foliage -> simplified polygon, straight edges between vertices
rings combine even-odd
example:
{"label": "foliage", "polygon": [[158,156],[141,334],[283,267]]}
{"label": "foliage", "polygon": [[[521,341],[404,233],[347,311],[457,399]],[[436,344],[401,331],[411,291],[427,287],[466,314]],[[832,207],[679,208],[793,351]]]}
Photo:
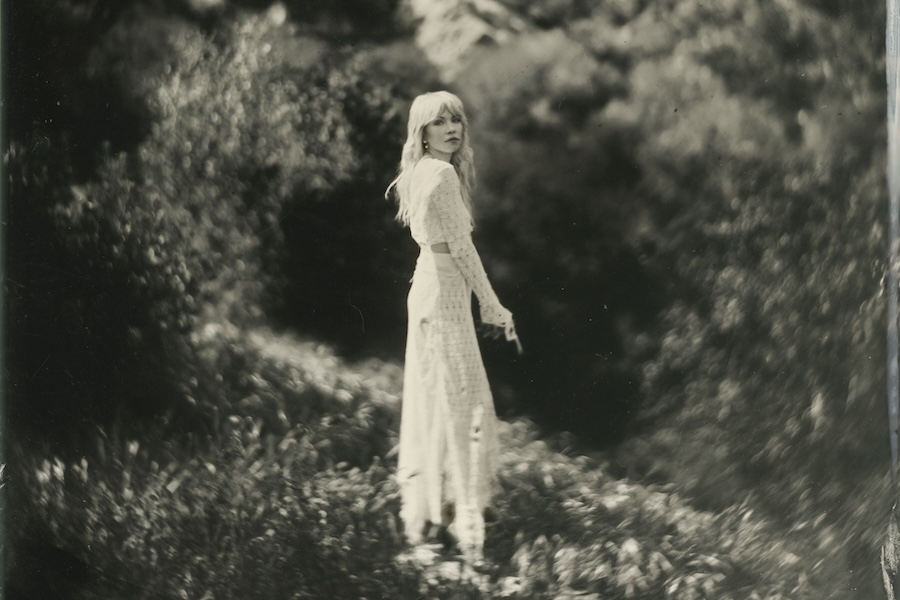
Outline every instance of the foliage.
{"label": "foliage", "polygon": [[[662,415],[673,409],[681,411],[664,429],[687,430],[719,448],[727,464],[783,482],[797,483],[798,472],[814,479],[847,466],[841,475],[853,480],[861,462],[879,470],[879,448],[873,444],[859,445],[858,440],[882,437],[879,379],[883,362],[877,344],[882,317],[878,290],[883,234],[879,219],[881,153],[862,143],[848,124],[831,125],[832,113],[856,114],[856,128],[872,131],[882,116],[874,89],[864,87],[865,77],[850,57],[830,75],[817,57],[825,81],[842,73],[861,82],[853,94],[828,87],[829,111],[799,112],[799,141],[786,134],[783,119],[757,100],[708,101],[728,95],[715,71],[687,67],[689,55],[704,61],[718,49],[685,44],[685,53],[658,68],[636,69],[634,93],[657,124],[639,151],[648,176],[644,205],[654,224],[643,231],[657,251],[647,259],[657,273],[672,272],[670,307],[662,314],[664,335],[658,356],[644,366],[644,391],[653,400],[647,415]],[[745,17],[765,28],[768,21],[750,11]],[[659,81],[670,82],[665,97],[658,94]],[[782,495],[785,508],[797,499],[794,494]],[[755,57],[745,47],[742,60]],[[740,440],[739,447],[731,447],[730,439]],[[669,107],[680,107],[677,117]],[[819,135],[827,129],[828,142]]]}
{"label": "foliage", "polygon": [[[301,35],[269,14],[245,15],[225,23],[212,35],[193,22],[134,8],[108,27],[86,55],[80,77],[117,90],[116,98],[129,114],[141,115],[148,131],[123,153],[108,144],[91,172],[76,174],[63,149],[70,133],[64,127],[43,145],[58,149],[49,161],[58,171],[37,170],[34,166],[47,153],[34,138],[17,139],[5,159],[11,182],[12,214],[27,227],[10,242],[23,285],[21,300],[10,307],[17,339],[32,349],[17,367],[20,372],[38,373],[49,360],[49,373],[63,373],[84,384],[61,394],[66,378],[42,377],[47,402],[18,406],[37,423],[63,411],[101,421],[121,409],[153,414],[169,408],[190,413],[191,399],[219,394],[211,373],[200,368],[190,334],[209,321],[260,322],[265,311],[287,323],[334,325],[335,319],[306,319],[341,299],[354,319],[343,328],[357,336],[358,310],[366,310],[370,335],[378,335],[380,318],[402,310],[402,302],[385,304],[368,292],[396,279],[393,268],[361,269],[345,260],[346,250],[373,257],[370,266],[396,263],[390,205],[381,201],[384,173],[393,168],[390,131],[398,115],[393,85],[365,78],[365,52],[329,52],[324,43]],[[63,291],[68,291],[62,313],[42,299]],[[49,339],[66,340],[59,352],[48,351]],[[121,397],[134,397],[133,406],[115,406]],[[49,273],[44,279],[29,276],[37,268]],[[39,255],[28,251],[47,239]]]}
{"label": "foliage", "polygon": [[[401,85],[413,85],[409,82],[392,85],[386,82],[396,81],[393,71],[378,63],[381,56],[395,57],[409,49],[401,44],[392,51],[365,50],[349,56],[342,69],[329,72],[329,99],[341,107],[349,126],[352,168],[350,177],[326,192],[311,191],[288,204],[282,215],[281,226],[285,236],[285,247],[279,269],[284,284],[275,291],[277,309],[271,312],[280,322],[340,344],[349,353],[374,348],[396,352],[402,346],[405,315],[405,296],[414,258],[414,244],[394,220],[395,206],[384,199],[384,189],[397,166],[404,116],[401,111],[409,92]],[[404,68],[412,72],[423,67],[415,61],[405,61]]]}
{"label": "foliage", "polygon": [[[281,33],[262,17],[236,23],[213,39],[193,27],[146,19],[117,27],[97,50],[94,69],[118,73],[122,83],[146,104],[154,123],[151,134],[135,152],[134,180],[142,202],[163,204],[166,221],[158,227],[183,237],[153,248],[156,253],[179,251],[191,265],[192,278],[199,282],[197,304],[213,311],[226,304],[224,316],[247,320],[260,314],[234,315],[230,311],[258,307],[263,293],[265,268],[282,241],[279,223],[282,205],[299,192],[312,193],[330,190],[348,178],[354,157],[350,128],[333,93],[334,81],[324,70],[294,70],[271,53],[272,37]],[[159,48],[159,38],[170,51],[140,67],[142,57],[153,56],[141,43]],[[127,39],[134,57],[120,53]],[[117,176],[127,180],[130,175],[120,168]],[[112,177],[100,176],[101,183]]]}
{"label": "foliage", "polygon": [[[803,452],[797,462],[783,460],[785,447],[800,444],[833,468],[835,456],[817,445],[844,430],[835,452],[861,452],[856,460],[872,461],[879,449],[855,441],[885,435],[875,418],[882,361],[872,349],[881,319],[878,285],[884,236],[879,224],[883,152],[874,151],[868,132],[880,131],[883,99],[868,49],[854,45],[852,34],[833,20],[799,4],[766,2],[753,4],[675,1],[644,9],[624,25],[606,9],[568,24],[568,30],[525,34],[504,47],[477,53],[460,85],[476,111],[483,220],[488,257],[507,296],[512,296],[531,357],[518,375],[531,384],[546,370],[553,374],[536,397],[553,405],[552,414],[567,413],[566,426],[588,423],[599,441],[613,433],[597,424],[595,405],[614,422],[623,408],[649,429],[698,431],[696,448],[727,438],[743,440],[735,455],[721,449],[723,461],[786,481],[795,467],[821,464]],[[629,390],[612,384],[617,373],[636,384]],[[504,72],[508,86],[492,85]],[[714,495],[720,485],[701,486]]]}
{"label": "foliage", "polygon": [[[520,421],[502,426],[501,493],[496,497],[500,521],[489,533],[486,551],[490,566],[482,575],[460,568],[459,563],[423,563],[405,547],[396,518],[398,494],[389,450],[353,467],[345,463],[337,446],[324,447],[321,443],[355,433],[351,422],[315,418],[315,399],[308,396],[288,398],[288,412],[307,410],[308,420],[269,434],[257,416],[224,415],[214,443],[190,449],[176,444],[159,444],[158,438],[134,439],[123,429],[106,430],[82,458],[62,460],[45,451],[14,457],[13,493],[24,493],[12,534],[20,534],[32,520],[46,523],[46,541],[76,555],[115,580],[125,581],[142,591],[134,597],[243,598],[385,597],[542,598],[576,595],[610,598],[814,598],[843,586],[840,548],[817,548],[816,535],[800,528],[786,536],[745,504],[716,515],[695,511],[670,489],[649,488],[609,477],[606,464],[555,449],[566,440],[539,441],[530,422]],[[318,381],[319,401],[333,417],[370,381],[391,398],[383,408],[396,414],[399,367],[372,361],[349,366],[321,346],[260,331],[238,340],[225,335],[217,339],[222,353],[230,343],[244,347],[242,354],[253,355],[264,349],[270,367],[248,366],[245,373],[261,387],[274,387],[300,368],[306,381]],[[397,437],[394,424],[388,437]]]}
{"label": "foliage", "polygon": [[[510,369],[522,404],[537,411],[544,421],[611,444],[627,432],[627,413],[634,410],[633,374],[621,360],[628,335],[659,308],[658,299],[649,292],[652,285],[637,262],[638,254],[620,238],[632,208],[627,196],[639,173],[627,149],[636,142],[636,123],[625,120],[597,122],[596,109],[627,93],[626,76],[613,61],[594,61],[580,45],[558,31],[523,36],[496,51],[487,50],[473,57],[461,90],[474,111],[473,126],[480,180],[477,237],[502,299],[510,304],[527,351],[511,369],[495,357],[495,370]],[[496,86],[497,77],[504,77],[508,85]]]}
{"label": "foliage", "polygon": [[49,518],[49,527],[63,547],[91,548],[94,566],[114,577],[132,581],[137,565],[147,575],[135,584],[182,598],[237,598],[260,597],[306,598],[331,597],[401,597],[414,580],[392,561],[391,549],[397,548],[396,495],[385,469],[316,471],[307,436],[293,430],[278,440],[259,438],[258,430],[239,422],[229,452],[158,464],[134,440],[122,448],[102,446],[104,454],[115,449],[119,456],[67,465],[56,460],[42,463],[29,482],[38,493],[36,504]]}
{"label": "foliage", "polygon": [[475,52],[458,84],[477,114],[473,122],[479,151],[481,228],[488,260],[518,317],[528,355],[510,370],[512,379],[524,382],[537,410],[600,445],[627,438],[616,455],[639,477],[674,483],[702,506],[725,508],[756,489],[772,514],[790,521],[823,511],[846,531],[860,567],[875,563],[875,533],[882,521],[887,460],[883,399],[883,300],[879,287],[883,266],[883,83],[877,67],[883,47],[856,43],[855,28],[798,2],[718,3],[673,0],[624,14],[610,5],[554,31],[524,34],[500,48]]}
{"label": "foliage", "polygon": [[362,468],[370,464],[375,457],[385,456],[396,443],[397,414],[394,409],[399,397],[391,389],[399,384],[402,374],[385,368],[375,369],[363,362],[355,373],[339,368],[336,359],[326,347],[314,342],[303,342],[287,337],[277,338],[265,330],[243,333],[237,329],[208,325],[198,338],[199,355],[208,369],[219,374],[224,396],[217,398],[202,398],[198,401],[208,403],[208,412],[249,419],[258,424],[263,435],[283,435],[297,427],[311,428],[317,432],[314,464],[321,469],[331,468],[340,463]]}

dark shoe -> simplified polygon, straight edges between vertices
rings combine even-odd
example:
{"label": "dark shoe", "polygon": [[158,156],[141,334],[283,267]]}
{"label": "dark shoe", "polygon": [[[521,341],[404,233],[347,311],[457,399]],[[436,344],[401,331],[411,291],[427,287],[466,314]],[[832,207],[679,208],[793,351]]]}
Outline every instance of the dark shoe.
{"label": "dark shoe", "polygon": [[450,533],[448,528],[444,526],[441,526],[437,535],[437,540],[443,547],[446,552],[457,555],[461,554],[458,540]]}
{"label": "dark shoe", "polygon": [[437,543],[437,537],[439,530],[441,526],[437,524],[433,523],[429,520],[426,520],[423,527],[422,534],[423,541],[426,543]]}
{"label": "dark shoe", "polygon": [[458,540],[451,534],[446,526],[435,524],[427,520],[423,532],[423,536],[425,544],[440,544],[444,551],[457,555],[461,553],[458,544]]}

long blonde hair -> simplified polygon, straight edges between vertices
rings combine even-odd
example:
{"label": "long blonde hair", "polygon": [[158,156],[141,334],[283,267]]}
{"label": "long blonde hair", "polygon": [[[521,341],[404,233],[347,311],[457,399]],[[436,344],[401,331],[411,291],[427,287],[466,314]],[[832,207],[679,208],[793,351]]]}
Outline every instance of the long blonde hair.
{"label": "long blonde hair", "polygon": [[445,110],[460,118],[463,124],[460,148],[451,157],[450,161],[459,176],[462,198],[470,214],[473,214],[471,198],[475,182],[475,173],[473,155],[469,140],[469,126],[461,100],[455,95],[446,91],[437,91],[423,94],[416,97],[411,105],[407,130],[408,134],[402,152],[398,175],[387,188],[384,198],[388,198],[393,188],[398,198],[398,208],[397,219],[405,225],[409,226],[411,209],[410,186],[413,169],[425,153],[423,134],[425,127]]}

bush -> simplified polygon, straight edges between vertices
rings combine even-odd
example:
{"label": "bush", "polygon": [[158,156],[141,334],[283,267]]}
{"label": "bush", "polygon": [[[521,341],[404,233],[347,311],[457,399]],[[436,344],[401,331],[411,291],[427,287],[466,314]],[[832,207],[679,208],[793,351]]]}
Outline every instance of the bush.
{"label": "bush", "polygon": [[[471,113],[479,176],[476,236],[488,267],[496,282],[499,294],[513,311],[527,352],[510,368],[508,359],[492,348],[486,348],[490,371],[506,373],[520,399],[516,408],[534,410],[544,423],[574,431],[599,444],[613,443],[627,433],[628,413],[634,410],[634,367],[623,361],[627,337],[658,308],[658,300],[638,261],[638,253],[621,238],[636,212],[627,195],[640,176],[629,150],[639,131],[635,120],[598,121],[602,109],[627,92],[626,76],[613,62],[595,61],[576,43],[556,31],[523,36],[505,47],[474,55],[460,87]],[[509,85],[493,84],[503,76]]]}
{"label": "bush", "polygon": [[[378,59],[385,54],[367,48],[347,56],[343,64],[328,69],[328,97],[341,107],[351,133],[350,144],[353,149],[352,176],[330,189],[297,195],[286,205],[280,225],[285,237],[285,252],[279,266],[284,285],[275,289],[274,315],[280,323],[339,344],[346,353],[360,355],[367,351],[401,353],[405,337],[406,296],[415,258],[415,245],[395,220],[396,206],[384,199],[384,190],[397,167],[402,143],[410,81],[391,86],[400,50],[387,53],[384,63]],[[421,67],[415,60],[404,59],[404,72]]]}
{"label": "bush", "polygon": [[[688,0],[647,8],[622,27],[603,10],[570,25],[578,44],[559,30],[523,35],[503,48],[481,50],[459,84],[472,107],[482,187],[479,207],[488,263],[517,313],[529,353],[519,374],[528,393],[552,415],[570,414],[567,425],[619,420],[624,412],[639,418],[630,423],[653,428],[684,410],[684,425],[700,416],[723,429],[702,438],[746,436],[771,446],[733,464],[755,464],[767,474],[784,446],[803,438],[813,447],[830,417],[817,417],[819,434],[807,428],[810,403],[823,403],[825,415],[843,414],[847,389],[871,422],[877,396],[855,374],[871,373],[878,382],[882,362],[869,349],[880,318],[877,290],[883,234],[877,212],[881,185],[876,174],[884,157],[857,133],[876,130],[883,117],[881,96],[862,48],[833,59],[833,49],[852,42],[828,17],[798,6],[796,14],[781,5],[706,5]],[[845,436],[848,448],[863,436],[884,435],[880,428]],[[780,72],[771,70],[772,55],[793,57]],[[608,34],[596,38],[587,34],[595,25]],[[596,441],[613,439],[602,425]],[[537,385],[545,371],[552,373],[546,386]],[[508,73],[504,87],[493,83]]]}
{"label": "bush", "polygon": [[[658,228],[650,244],[658,250],[649,260],[657,273],[678,273],[670,279],[672,304],[664,313],[659,357],[645,365],[645,394],[656,399],[646,415],[656,418],[671,409],[682,410],[685,420],[672,419],[672,430],[703,423],[722,432],[704,438],[729,447],[731,438],[741,440],[733,465],[752,465],[753,472],[782,481],[794,480],[797,472],[826,467],[833,476],[839,461],[829,451],[860,452],[856,460],[845,462],[847,478],[859,470],[857,459],[877,470],[884,463],[876,446],[860,447],[855,440],[885,435],[873,419],[881,410],[877,388],[883,362],[871,348],[882,317],[879,300],[880,249],[885,235],[878,223],[880,153],[869,153],[845,130],[827,125],[834,146],[819,144],[818,131],[829,112],[804,120],[804,144],[795,144],[780,134],[779,119],[752,101],[702,102],[724,93],[709,72],[698,81],[677,70],[677,60],[663,68],[682,91],[658,96],[658,82],[666,77],[661,70],[642,73],[644,95],[660,122],[641,150],[649,185],[644,203]],[[881,117],[873,97],[857,101],[860,122],[873,122]],[[832,421],[832,415],[845,414],[848,401],[866,417]],[[785,453],[788,446],[809,448],[797,464]],[[683,108],[678,117],[665,109],[674,102]],[[837,446],[818,447],[822,440],[842,440]],[[862,383],[860,374],[867,373],[874,388]],[[846,104],[838,104],[833,111],[851,110]],[[848,103],[850,98],[833,98],[835,103]],[[846,427],[863,427],[852,435]]]}
{"label": "bush", "polygon": [[[481,575],[456,562],[431,562],[435,557],[405,547],[397,520],[398,494],[391,464],[374,463],[366,468],[317,468],[314,447],[320,433],[315,426],[266,437],[252,419],[236,419],[221,449],[208,449],[190,458],[173,446],[168,450],[109,434],[87,458],[67,462],[39,454],[16,464],[16,482],[31,489],[32,516],[47,521],[44,542],[85,560],[102,575],[86,587],[73,588],[74,581],[58,580],[47,584],[87,594],[106,584],[106,594],[130,592],[130,597],[147,598],[160,594],[178,597],[383,597],[524,598],[593,595],[611,598],[771,597],[816,598],[823,591],[844,588],[839,547],[816,548],[815,536],[805,529],[792,530],[790,539],[746,505],[713,515],[695,511],[675,494],[611,479],[592,460],[569,458],[534,438],[533,427],[523,421],[503,428],[505,451],[501,466],[502,493],[497,497],[501,520],[489,533],[487,545],[488,569]],[[6,581],[17,582],[25,574],[14,569]],[[830,529],[821,531],[822,540],[835,535]],[[41,550],[24,546],[20,552]]]}
{"label": "bush", "polygon": [[[851,31],[801,5],[704,4],[685,0],[647,8],[626,22],[603,10],[568,25],[571,38],[558,31],[523,35],[503,48],[481,50],[458,83],[473,108],[480,174],[480,221],[487,260],[518,318],[527,353],[510,375],[535,407],[599,445],[628,438],[619,455],[640,477],[675,482],[702,506],[724,508],[761,489],[773,515],[797,519],[824,505],[835,511],[862,481],[873,494],[848,511],[858,517],[870,506],[870,519],[845,525],[854,543],[873,538],[888,460],[883,400],[882,302],[878,283],[884,268],[880,134],[862,140],[860,132],[880,131],[884,117],[882,84],[876,81],[880,49],[853,44]],[[869,547],[854,568],[873,559]],[[567,98],[575,98],[576,113],[566,111]]]}
{"label": "bush", "polygon": [[[192,336],[208,322],[230,321],[247,327],[261,322],[264,314],[280,314],[287,324],[307,323],[304,311],[328,308],[336,314],[330,289],[346,273],[347,294],[339,293],[343,305],[362,307],[374,334],[382,317],[398,320],[402,300],[392,309],[367,290],[382,288],[395,277],[390,205],[381,201],[384,173],[393,168],[393,141],[388,133],[398,116],[396,91],[388,84],[363,78],[363,53],[333,52],[326,58],[326,45],[264,15],[239,15],[211,35],[193,22],[134,8],[109,26],[86,56],[82,76],[116,88],[123,106],[143,117],[147,133],[124,153],[107,144],[87,178],[76,174],[65,153],[29,149],[29,140],[16,140],[5,162],[13,178],[11,214],[26,227],[10,246],[25,286],[22,299],[11,306],[13,324],[29,319],[18,338],[31,348],[16,366],[23,373],[37,373],[47,365],[55,375],[33,385],[45,402],[16,401],[12,416],[26,415],[37,428],[62,415],[104,421],[120,410],[147,416],[170,410],[188,415],[199,396],[221,394],[213,374],[200,366]],[[375,256],[375,268],[336,269],[344,254],[336,249],[351,239],[360,255]],[[24,298],[58,297],[65,290],[62,312],[42,300],[30,306]],[[351,223],[370,234],[345,235],[348,213]],[[56,170],[36,168],[44,157]],[[35,269],[48,271],[46,278],[31,278]],[[30,250],[44,240],[37,256]]]}
{"label": "bush", "polygon": [[[241,598],[267,596],[290,598],[345,597],[404,597],[416,581],[392,560],[401,545],[395,521],[396,493],[384,469],[317,472],[310,458],[311,444],[296,430],[276,441],[258,438],[252,429],[238,428],[239,447],[230,446],[234,456],[222,453],[160,465],[136,442],[129,442],[115,457],[66,465],[57,460],[43,461],[26,482],[36,493],[36,508],[47,516],[52,541],[81,555],[90,547],[89,563],[114,579],[132,582],[145,591],[136,597],[154,597],[154,593],[190,598]],[[145,566],[138,575],[133,566]]]}
{"label": "bush", "polygon": [[252,420],[260,425],[261,435],[283,435],[294,428],[300,427],[315,430],[315,465],[322,470],[342,463],[365,469],[377,457],[386,455],[396,443],[397,415],[395,409],[399,396],[384,389],[397,383],[402,376],[398,371],[385,378],[386,369],[377,361],[361,366],[357,372],[337,368],[337,361],[328,348],[316,342],[276,336],[263,328],[247,333],[210,324],[196,341],[204,368],[219,374],[216,378],[223,391],[222,396],[199,398],[209,412],[219,415],[219,422],[228,415]]}

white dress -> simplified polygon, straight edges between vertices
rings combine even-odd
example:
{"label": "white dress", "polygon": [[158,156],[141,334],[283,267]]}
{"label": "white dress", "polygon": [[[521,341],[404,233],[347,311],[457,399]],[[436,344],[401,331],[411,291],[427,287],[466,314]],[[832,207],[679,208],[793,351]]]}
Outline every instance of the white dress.
{"label": "white dress", "polygon": [[[410,231],[420,250],[408,298],[408,327],[402,405],[398,473],[401,490],[401,515],[409,541],[419,543],[426,521],[440,524],[442,504],[453,503],[456,516],[449,529],[457,536],[463,551],[480,557],[484,536],[483,512],[495,490],[498,449],[496,417],[491,394],[475,332],[471,301],[473,290],[478,300],[483,322],[501,325],[511,322],[511,314],[500,303],[489,282],[471,238],[471,217],[461,198],[459,179],[452,164],[426,156],[415,165],[410,187]],[[431,245],[446,241],[451,254],[432,252]]]}

